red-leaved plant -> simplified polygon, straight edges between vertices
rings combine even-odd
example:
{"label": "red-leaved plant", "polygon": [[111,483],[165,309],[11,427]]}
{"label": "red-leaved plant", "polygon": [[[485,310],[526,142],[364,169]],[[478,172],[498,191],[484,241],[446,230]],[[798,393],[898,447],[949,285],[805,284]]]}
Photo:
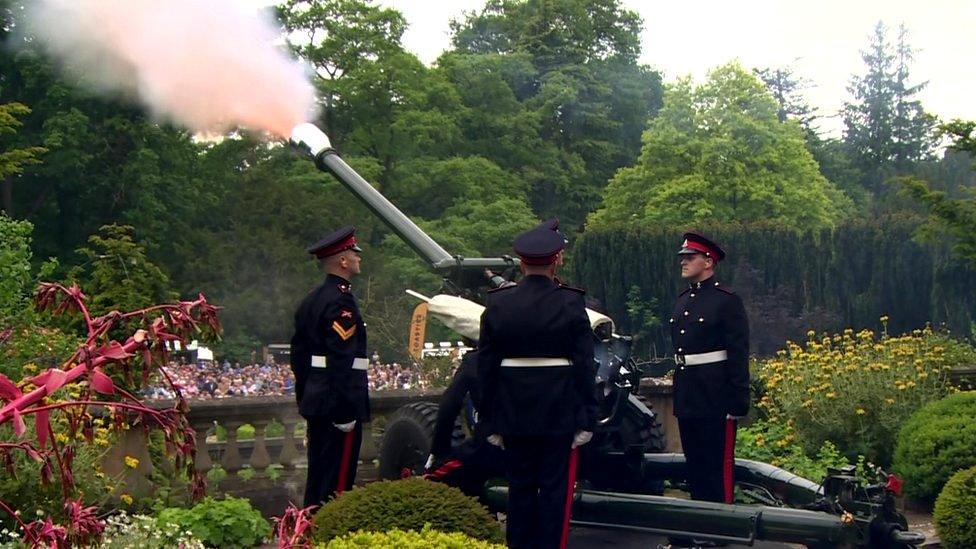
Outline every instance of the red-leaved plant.
{"label": "red-leaved plant", "polygon": [[312,540],[312,535],[314,524],[311,519],[311,513],[315,506],[300,509],[291,503],[281,518],[274,518],[276,525],[276,534],[279,549],[311,549],[313,545]]}
{"label": "red-leaved plant", "polygon": [[[41,482],[49,484],[55,471],[59,476],[69,525],[56,525],[51,518],[25,523],[14,509],[0,500],[0,508],[13,516],[23,532],[23,541],[32,547],[68,548],[73,545],[85,545],[97,540],[105,528],[94,507],[86,507],[81,499],[71,499],[70,493],[73,486],[72,463],[78,433],[90,444],[93,439],[93,410],[108,411],[112,420],[110,428],[119,432],[128,426],[159,430],[164,434],[165,446],[178,470],[183,469],[190,479],[193,498],[203,497],[205,480],[194,468],[195,435],[186,417],[188,406],[179,389],[161,366],[167,363],[167,343],[218,333],[220,329],[216,307],[208,303],[202,294],[195,300],[154,306],[126,313],[116,311],[94,318],[89,314],[85,296],[77,285],[40,284],[36,297],[36,308],[58,314],[77,312],[83,317],[87,333],[86,341],[60,366],[23,379],[17,384],[0,373],[0,426],[10,423],[18,440],[0,443],[0,462],[11,476],[16,474],[14,456],[18,451],[41,465]],[[137,362],[141,363],[141,384],[145,385],[153,371],[158,371],[177,396],[170,408],[151,408],[131,393],[116,385],[109,373],[119,373],[130,387],[134,385],[133,370]],[[50,424],[53,412],[62,415],[67,428],[65,433],[67,442],[60,444]],[[49,400],[50,396],[70,384],[80,389],[76,398]],[[111,333],[132,333],[122,342],[111,339]],[[33,433],[28,434],[24,417],[33,416]]]}

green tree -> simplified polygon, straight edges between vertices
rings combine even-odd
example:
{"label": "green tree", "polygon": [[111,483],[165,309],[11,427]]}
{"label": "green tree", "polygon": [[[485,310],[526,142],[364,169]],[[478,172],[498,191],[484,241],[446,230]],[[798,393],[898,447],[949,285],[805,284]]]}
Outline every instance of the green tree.
{"label": "green tree", "polygon": [[47,151],[42,147],[17,145],[11,135],[16,136],[17,130],[22,124],[18,117],[29,113],[30,109],[25,105],[15,102],[0,104],[0,136],[4,136],[4,145],[0,150],[0,185],[2,185],[2,209],[9,215],[13,215],[13,199],[12,190],[14,177],[21,175],[26,166],[37,164],[40,162],[39,156]]}
{"label": "green tree", "polygon": [[883,195],[885,181],[892,175],[907,173],[916,163],[928,157],[934,145],[932,131],[936,120],[924,111],[916,97],[926,84],[909,85],[909,71],[913,55],[904,26],[900,27],[897,44],[889,42],[885,25],[878,21],[867,50],[862,52],[862,58],[866,66],[865,74],[852,77],[848,90],[853,99],[844,105],[843,114],[845,127],[844,140],[864,178],[862,184],[876,196]]}
{"label": "green tree", "polygon": [[93,314],[104,314],[112,310],[129,311],[176,299],[177,295],[172,291],[169,277],[147,258],[144,247],[135,240],[133,227],[113,224],[101,227],[98,233],[89,237],[87,246],[76,250],[84,259],[83,263],[70,270],[68,278],[79,285],[87,295],[89,307]]}
{"label": "green tree", "polygon": [[688,80],[679,81],[667,91],[664,106],[645,133],[643,147],[637,165],[619,170],[606,189],[603,207],[591,216],[589,222],[594,227],[615,224],[687,225],[713,221],[744,221],[773,220],[801,230],[833,226],[848,212],[851,201],[820,174],[817,164],[805,147],[803,132],[795,122],[779,123],[777,105],[760,81],[733,62],[713,70],[706,83],[696,87]]}
{"label": "green tree", "polygon": [[[525,150],[532,158],[522,165],[521,175],[530,185],[533,210],[542,217],[558,215],[570,234],[597,205],[603,187],[615,170],[634,161],[640,146],[640,135],[648,119],[661,105],[661,76],[636,61],[640,51],[641,21],[637,14],[622,7],[620,0],[490,0],[480,12],[469,13],[452,24],[455,53],[468,56],[464,63],[484,63],[477,58],[506,65],[499,78],[486,76],[496,84],[503,78],[511,91],[501,93],[506,100],[512,98],[524,107],[515,117],[500,119],[500,123],[517,123],[516,139],[524,144],[524,131],[534,126],[541,143]],[[471,74],[458,72],[458,59],[441,59],[453,76]],[[506,165],[505,158],[488,156],[500,165]],[[471,101],[466,104],[477,110],[480,105]],[[478,100],[469,93],[463,93],[466,99]]]}
{"label": "green tree", "polygon": [[816,132],[811,124],[819,117],[816,113],[816,108],[811,107],[802,92],[812,86],[811,81],[796,75],[792,67],[783,67],[781,68],[771,68],[753,69],[754,74],[761,79],[778,105],[777,116],[780,122],[785,122],[789,119],[796,120],[807,132]]}
{"label": "green tree", "polygon": [[[969,188],[963,191],[964,195],[956,199],[945,191],[932,189],[930,184],[922,180],[914,178],[905,178],[900,181],[904,193],[925,205],[930,213],[929,221],[921,230],[922,239],[941,240],[947,237],[953,242],[953,252],[965,261],[972,269],[976,260],[976,188]],[[970,121],[955,120],[940,127],[942,132],[953,140],[952,148],[960,152],[968,154],[970,159],[976,157],[976,122]]]}

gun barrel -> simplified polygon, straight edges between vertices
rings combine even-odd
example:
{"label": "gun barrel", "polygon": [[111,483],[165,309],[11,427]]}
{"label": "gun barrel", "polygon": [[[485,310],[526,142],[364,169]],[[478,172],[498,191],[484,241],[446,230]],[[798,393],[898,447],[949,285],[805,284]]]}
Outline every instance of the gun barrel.
{"label": "gun barrel", "polygon": [[295,147],[314,158],[316,165],[320,170],[330,172],[348,189],[364,203],[417,253],[435,268],[440,269],[456,266],[459,260],[453,257],[345,162],[332,147],[328,137],[318,128],[312,124],[304,123],[294,128],[291,137],[291,142]]}

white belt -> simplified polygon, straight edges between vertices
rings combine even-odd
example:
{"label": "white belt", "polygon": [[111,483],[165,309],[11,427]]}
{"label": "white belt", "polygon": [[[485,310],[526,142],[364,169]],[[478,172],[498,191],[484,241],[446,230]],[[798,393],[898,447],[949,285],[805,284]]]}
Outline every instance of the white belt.
{"label": "white belt", "polygon": [[720,362],[724,361],[728,359],[728,354],[726,350],[721,350],[704,353],[683,355],[676,355],[675,359],[678,364],[688,366],[703,365]]}
{"label": "white belt", "polygon": [[563,358],[535,357],[530,358],[506,358],[501,361],[501,367],[550,367],[569,366],[572,364],[570,360]]}
{"label": "white belt", "polygon": [[[327,368],[327,361],[325,356],[317,355],[311,355],[311,367],[316,368]],[[368,364],[368,359],[364,357],[360,358],[355,358],[352,365],[352,369],[357,370],[367,370]]]}

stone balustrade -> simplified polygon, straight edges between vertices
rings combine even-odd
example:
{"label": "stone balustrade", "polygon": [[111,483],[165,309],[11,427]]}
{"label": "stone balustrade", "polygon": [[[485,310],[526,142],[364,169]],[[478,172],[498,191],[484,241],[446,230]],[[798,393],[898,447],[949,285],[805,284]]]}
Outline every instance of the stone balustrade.
{"label": "stone balustrade", "polygon": [[[196,434],[197,446],[196,469],[206,476],[217,464],[228,474],[219,483],[219,491],[248,498],[268,516],[280,515],[290,501],[301,503],[305,476],[304,419],[300,416],[293,396],[214,399],[190,402],[189,421]],[[372,421],[364,434],[356,483],[375,481],[381,439],[388,417],[401,407],[412,402],[427,401],[438,402],[442,389],[418,390],[380,390],[371,394]],[[125,476],[126,490],[135,495],[150,495],[154,489],[150,479],[153,472],[144,432],[137,429],[127,431],[118,445],[106,455],[104,467],[106,474]],[[681,451],[672,411],[670,383],[652,383],[645,379],[640,391],[658,412],[665,429],[668,451]],[[253,439],[239,440],[238,429],[246,425],[253,427]],[[123,465],[125,456],[138,457],[140,464],[134,469],[128,469]],[[268,427],[274,423],[281,425],[282,436],[268,437]],[[216,434],[218,424],[226,433],[225,441],[218,441]]]}

